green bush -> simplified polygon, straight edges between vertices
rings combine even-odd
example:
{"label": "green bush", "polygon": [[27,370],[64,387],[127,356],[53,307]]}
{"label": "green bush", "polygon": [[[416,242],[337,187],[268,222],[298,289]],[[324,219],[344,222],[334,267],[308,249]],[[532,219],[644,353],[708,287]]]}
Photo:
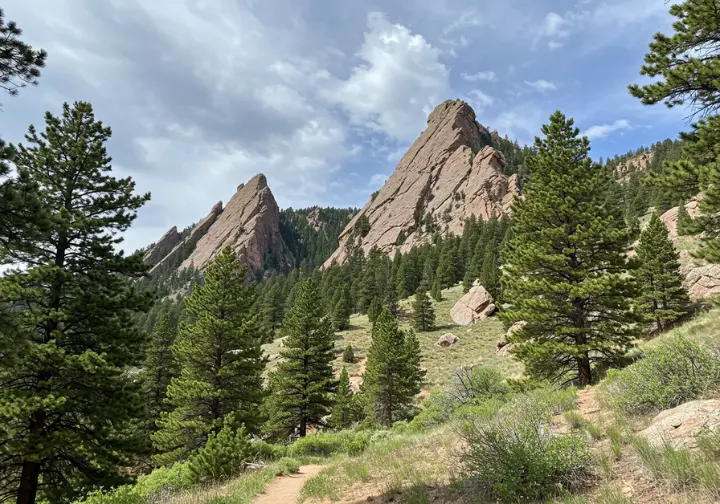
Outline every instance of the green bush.
{"label": "green bush", "polygon": [[254,459],[267,462],[277,460],[283,458],[287,453],[287,447],[282,445],[272,444],[262,440],[258,440],[251,443],[252,450]]}
{"label": "green bush", "polygon": [[307,456],[312,456],[329,457],[337,453],[347,453],[353,455],[360,454],[370,446],[373,435],[373,431],[346,431],[318,433],[312,434],[298,440],[289,447],[289,454],[294,457]]}
{"label": "green bush", "polygon": [[276,476],[279,476],[289,474],[294,474],[299,472],[301,464],[297,459],[287,457],[283,457],[273,465],[277,468],[276,472]]}
{"label": "green bush", "polygon": [[483,400],[493,398],[499,398],[508,395],[511,391],[510,387],[501,372],[495,368],[486,366],[477,365],[473,366],[466,366],[456,370],[454,378],[454,388],[452,392],[453,397],[461,404],[470,401]]}
{"label": "green bush", "polygon": [[105,493],[100,491],[94,492],[87,496],[86,500],[80,501],[84,504],[146,504],[146,498],[143,497],[137,494],[132,486],[123,486],[109,493]]}
{"label": "green bush", "polygon": [[469,448],[463,456],[464,466],[469,476],[478,483],[482,491],[505,502],[512,502],[545,498],[553,493],[568,487],[586,473],[592,459],[586,437],[570,435],[553,436],[550,432],[551,411],[547,405],[529,397],[521,397],[505,406],[492,421],[472,421],[464,423],[461,433]]}
{"label": "green bush", "polygon": [[205,445],[189,457],[188,464],[190,471],[195,482],[209,482],[218,481],[230,477],[242,470],[244,462],[252,458],[253,450],[250,438],[244,428],[234,429],[229,425],[225,425],[217,435],[211,434]]}
{"label": "green bush", "polygon": [[627,413],[642,413],[653,412],[674,407],[695,398],[720,384],[720,361],[714,353],[694,341],[678,336],[647,350],[645,358],[621,370],[610,370],[601,395],[604,399]]}
{"label": "green bush", "polygon": [[187,463],[177,463],[170,467],[162,467],[154,469],[150,474],[140,476],[135,485],[126,485],[109,492],[98,491],[91,494],[82,502],[86,504],[144,504],[158,495],[175,492],[190,488],[195,483]]}
{"label": "green bush", "polygon": [[[449,420],[455,407],[454,400],[442,391],[434,390],[423,402],[419,412],[407,425],[407,431],[412,432],[422,432],[435,427]],[[393,430],[397,430],[394,425]]]}
{"label": "green bush", "polygon": [[354,350],[352,346],[353,345],[348,344],[344,349],[342,358],[343,362],[348,363],[354,363],[356,359],[354,354]]}

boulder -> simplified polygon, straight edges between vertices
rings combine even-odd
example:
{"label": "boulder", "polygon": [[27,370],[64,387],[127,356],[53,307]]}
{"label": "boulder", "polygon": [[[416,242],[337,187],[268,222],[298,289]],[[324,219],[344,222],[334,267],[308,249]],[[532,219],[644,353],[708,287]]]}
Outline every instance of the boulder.
{"label": "boulder", "polygon": [[693,449],[697,448],[699,435],[704,431],[717,431],[720,427],[720,400],[695,400],[662,412],[653,419],[649,427],[638,434],[647,439],[654,447],[661,447],[667,444],[677,449],[684,448]]}
{"label": "boulder", "polygon": [[[409,149],[385,184],[354,217],[340,235],[338,248],[326,262],[325,267],[333,263],[343,264],[354,246],[359,246],[367,253],[375,246],[388,255],[394,253],[397,247],[404,253],[413,247],[428,243],[431,234],[425,233],[421,221],[426,216],[431,216],[444,232],[456,235],[462,234],[465,220],[472,215],[487,221],[494,214],[499,216],[508,212],[515,194],[520,190],[519,176],[508,177],[502,174],[505,163],[502,153],[493,148],[490,131],[478,124],[473,109],[462,100],[448,100],[439,105],[428,117],[427,127]],[[355,227],[361,220],[370,225],[361,232]],[[406,237],[401,244],[398,238],[401,233]]]}
{"label": "boulder", "polygon": [[493,298],[480,283],[476,280],[472,287],[453,307],[450,311],[451,317],[455,323],[462,326],[472,324],[476,322],[484,320],[494,313],[496,308]]}
{"label": "boulder", "polygon": [[522,329],[528,323],[525,321],[519,321],[515,323],[507,330],[506,334],[506,338],[510,337],[511,336],[515,333]]}
{"label": "boulder", "polygon": [[436,346],[443,348],[449,347],[459,342],[459,338],[455,335],[451,333],[446,333],[437,340]]}
{"label": "boulder", "polygon": [[700,299],[720,294],[720,264],[709,264],[702,266],[693,268],[688,271],[684,281],[684,285],[692,299]]}

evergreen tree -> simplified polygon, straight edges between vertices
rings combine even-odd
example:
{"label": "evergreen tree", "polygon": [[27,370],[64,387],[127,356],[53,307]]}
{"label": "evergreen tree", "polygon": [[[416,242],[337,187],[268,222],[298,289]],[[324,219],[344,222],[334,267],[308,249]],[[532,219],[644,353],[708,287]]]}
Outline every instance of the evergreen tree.
{"label": "evergreen tree", "polygon": [[324,312],[317,287],[312,280],[306,280],[300,284],[294,304],[287,314],[284,322],[285,346],[281,351],[282,360],[279,364],[277,370],[270,375],[270,395],[266,401],[265,408],[269,417],[266,430],[276,438],[294,434],[296,429],[299,436],[304,437],[309,426],[323,426],[322,418],[330,413],[335,385],[332,363],[334,358],[334,333],[331,322]]}
{"label": "evergreen tree", "polygon": [[500,271],[497,262],[497,253],[495,247],[495,243],[491,242],[486,248],[480,279],[480,282],[483,286],[495,299],[499,299],[500,281]]}
{"label": "evergreen tree", "polygon": [[434,283],[432,284],[431,295],[434,300],[438,302],[442,301],[443,298],[442,295],[439,279],[436,279]]}
{"label": "evergreen tree", "polygon": [[683,285],[683,277],[679,271],[680,266],[677,257],[677,253],[671,240],[667,229],[661,220],[659,214],[655,212],[646,228],[641,235],[639,244],[636,249],[639,268],[636,275],[640,285],[640,293],[636,302],[638,309],[650,322],[654,323],[655,329],[660,332],[665,330],[674,322],[686,316],[690,310],[690,301],[687,293]]}
{"label": "evergreen tree", "polygon": [[481,277],[483,261],[485,256],[485,244],[482,238],[477,241],[477,242],[473,252],[471,260],[463,279],[463,291],[467,292],[471,289],[474,282]]}
{"label": "evergreen tree", "polygon": [[400,311],[398,303],[396,290],[396,286],[394,282],[390,282],[386,291],[385,298],[382,304],[390,311],[392,315],[396,317],[399,315]]}
{"label": "evergreen tree", "polygon": [[254,284],[247,284],[247,267],[240,268],[236,255],[229,246],[224,248],[207,269],[203,286],[195,285],[192,294],[184,300],[192,322],[181,324],[179,338],[173,349],[173,354],[180,368],[180,376],[172,380],[167,390],[167,399],[174,409],[169,413],[162,415],[158,423],[160,430],[153,435],[153,442],[160,454],[155,457],[156,463],[165,465],[183,459],[206,443],[210,434],[220,432],[229,413],[250,432],[257,432],[260,424],[260,405],[263,395],[262,378],[265,362],[261,347],[264,338],[258,318],[251,310],[254,300]]}
{"label": "evergreen tree", "polygon": [[689,214],[685,205],[686,204],[681,203],[678,208],[677,223],[677,230],[678,236],[685,236],[694,234],[696,231],[694,225],[693,219]]}
{"label": "evergreen tree", "polygon": [[441,287],[446,288],[453,286],[458,278],[457,263],[454,252],[453,241],[449,239],[444,241],[444,246],[440,257],[440,261],[437,269],[436,278],[440,283]]}
{"label": "evergreen tree", "polygon": [[354,394],[351,388],[347,367],[343,366],[335,395],[335,403],[332,410],[332,426],[337,429],[342,429],[349,428],[356,419],[357,413]]}
{"label": "evergreen tree", "polygon": [[172,354],[172,347],[175,342],[177,334],[177,329],[172,322],[170,313],[166,311],[159,318],[152,331],[144,363],[144,368],[141,374],[142,386],[142,391],[147,403],[147,413],[152,424],[150,431],[154,431],[155,421],[160,417],[161,413],[169,413],[171,408],[165,401],[167,389],[172,379],[178,376],[179,370],[176,362]]}
{"label": "evergreen tree", "polygon": [[266,293],[262,301],[262,322],[271,340],[274,335],[275,330],[282,321],[284,313],[284,303],[285,299],[282,295],[281,287],[278,283],[274,283]]}
{"label": "evergreen tree", "polygon": [[130,464],[132,456],[141,446],[137,421],[142,415],[142,403],[136,384],[125,371],[127,366],[140,364],[142,336],[133,324],[132,315],[149,307],[150,296],[138,293],[127,279],[138,279],[147,272],[138,255],[127,257],[115,250],[149,195],[136,195],[133,180],[113,178],[105,144],[112,132],[95,119],[90,104],[77,102],[71,107],[65,103],[61,118],[47,112],[45,131],[39,134],[32,125],[26,137],[28,145],[19,145],[14,161],[17,172],[17,189],[33,191],[43,210],[45,223],[39,228],[34,221],[18,227],[14,247],[6,253],[16,267],[0,277],[0,471],[3,499],[16,498],[18,503],[67,502],[96,487],[116,484],[128,479],[121,468]]}
{"label": "evergreen tree", "polygon": [[368,309],[368,320],[372,323],[374,323],[382,309],[382,304],[377,296],[372,299],[372,300]]}
{"label": "evergreen tree", "polygon": [[351,307],[350,291],[348,286],[344,285],[339,291],[338,299],[334,307],[332,314],[332,320],[335,330],[340,331],[347,329],[350,323]]}
{"label": "evergreen tree", "polygon": [[588,384],[594,380],[592,364],[611,365],[628,350],[635,334],[630,306],[634,293],[632,279],[628,278],[625,254],[630,246],[620,207],[604,205],[611,175],[609,169],[593,164],[588,156],[589,140],[579,134],[572,121],[558,111],[551,116],[549,124],[542,127],[545,138],[535,140],[537,154],[526,160],[531,175],[525,189],[525,199],[515,201],[513,235],[506,249],[502,279],[505,299],[512,303],[503,313],[508,322],[526,321],[525,327],[513,336],[513,353],[525,363],[528,373],[537,377]]}
{"label": "evergreen tree", "polygon": [[700,204],[702,215],[695,219],[699,231],[703,232],[704,247],[697,254],[711,262],[720,262],[720,145],[720,117],[715,115],[720,109],[720,86],[716,77],[720,65],[719,58],[720,50],[714,42],[717,32],[717,3],[713,0],[686,0],[670,6],[670,14],[677,18],[673,26],[675,33],[670,36],[660,33],[655,34],[640,74],[656,79],[652,83],[641,85],[634,84],[629,87],[631,94],[647,105],[662,103],[669,107],[689,105],[693,113],[708,116],[694,125],[692,133],[682,134],[684,155],[682,160],[665,165],[662,176],[655,178],[656,183],[665,185],[684,199],[702,190],[704,197]]}
{"label": "evergreen tree", "polygon": [[413,325],[416,330],[423,332],[430,331],[434,327],[435,319],[435,315],[431,300],[426,291],[422,286],[416,292],[413,304]]}
{"label": "evergreen tree", "polygon": [[348,363],[354,363],[355,361],[355,357],[354,350],[351,344],[348,344],[345,348],[343,352],[343,356],[342,358],[343,362]]}
{"label": "evergreen tree", "polygon": [[412,404],[413,399],[419,392],[425,373],[420,367],[421,355],[418,340],[412,332],[406,334],[398,328],[397,323],[388,310],[383,310],[373,328],[371,345],[368,354],[368,358],[361,391],[368,414],[384,425],[388,426],[398,419]]}

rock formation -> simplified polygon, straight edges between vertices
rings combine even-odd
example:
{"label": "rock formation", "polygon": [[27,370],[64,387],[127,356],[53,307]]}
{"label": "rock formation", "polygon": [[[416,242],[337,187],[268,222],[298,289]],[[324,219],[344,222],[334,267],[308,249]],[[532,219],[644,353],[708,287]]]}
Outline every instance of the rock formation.
{"label": "rock formation", "polygon": [[[194,226],[185,238],[181,240],[176,228],[171,229],[162,239],[145,254],[146,263],[154,265],[150,275],[156,275],[170,268],[184,269],[192,266],[200,270],[204,270],[224,246],[230,246],[237,254],[241,262],[248,265],[251,271],[256,272],[268,267],[275,269],[286,269],[292,265],[292,256],[288,253],[281,237],[279,225],[279,208],[267,184],[266,177],[261,174],[254,177],[246,184],[241,184],[225,208],[220,201],[211,209],[210,213]],[[174,243],[172,249],[163,255],[171,243]]]}
{"label": "rock formation", "polygon": [[614,170],[615,179],[626,180],[632,172],[646,169],[652,161],[654,156],[654,152],[646,152],[635,157],[616,166]]}
{"label": "rock formation", "polygon": [[684,285],[692,299],[699,299],[713,296],[720,295],[720,264],[705,264],[707,265],[697,267],[690,269],[685,278]]}
{"label": "rock formation", "polygon": [[446,333],[437,340],[436,345],[441,348],[446,348],[454,345],[459,342],[459,338],[455,335],[451,333]]}
{"label": "rock formation", "polygon": [[494,313],[496,308],[493,298],[480,283],[476,280],[472,287],[453,307],[450,311],[450,315],[455,323],[462,326],[472,324],[476,322],[484,320]]}
{"label": "rock formation", "polygon": [[390,255],[399,245],[402,252],[428,241],[430,233],[426,232],[428,223],[456,235],[462,233],[465,219],[473,215],[488,221],[492,214],[501,215],[509,210],[515,195],[519,194],[519,178],[515,175],[508,178],[501,173],[505,162],[502,153],[491,147],[492,140],[490,132],[476,122],[474,112],[468,104],[458,100],[441,103],[429,116],[427,128],[409,149],[385,184],[350,222],[341,235],[339,247],[325,264],[330,265],[333,261],[344,263],[353,248],[359,246],[367,252],[375,246]]}
{"label": "rock formation", "polygon": [[649,427],[639,433],[639,435],[646,438],[652,446],[661,447],[667,444],[676,449],[686,448],[693,449],[697,447],[698,437],[704,431],[717,431],[720,427],[720,400],[694,400],[660,413],[652,421]]}

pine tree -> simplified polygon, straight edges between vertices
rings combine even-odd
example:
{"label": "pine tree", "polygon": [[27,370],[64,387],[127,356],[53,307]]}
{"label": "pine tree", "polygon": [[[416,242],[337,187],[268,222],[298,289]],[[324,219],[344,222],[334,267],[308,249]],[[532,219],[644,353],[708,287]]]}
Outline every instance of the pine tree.
{"label": "pine tree", "polygon": [[309,426],[323,426],[322,418],[330,413],[333,402],[333,394],[336,385],[332,365],[334,357],[334,334],[331,322],[324,312],[317,287],[312,280],[306,280],[300,284],[294,304],[284,319],[285,346],[281,351],[282,360],[279,364],[277,370],[270,375],[270,394],[265,404],[265,409],[269,417],[266,427],[267,432],[278,439],[293,434],[297,430],[299,437],[304,437]]}
{"label": "pine tree", "polygon": [[695,234],[695,230],[694,223],[692,218],[689,214],[685,205],[681,203],[678,208],[677,221],[677,230],[678,236],[685,236]]}
{"label": "pine tree", "polygon": [[271,338],[274,334],[275,330],[282,321],[284,313],[284,300],[282,293],[281,287],[278,283],[274,283],[266,293],[262,301],[262,323]]}
{"label": "pine tree", "polygon": [[432,303],[426,291],[422,286],[416,292],[413,304],[413,325],[416,330],[423,332],[430,331],[434,327],[435,319],[435,315]]}
{"label": "pine tree", "polygon": [[458,278],[457,263],[454,252],[453,242],[450,240],[445,240],[436,274],[436,279],[439,280],[440,284],[443,288],[447,288],[453,286]]}
{"label": "pine tree", "polygon": [[133,180],[113,178],[105,144],[112,132],[95,119],[90,104],[76,102],[72,108],[65,103],[61,118],[47,112],[45,132],[39,133],[31,126],[26,137],[28,145],[19,145],[14,159],[19,190],[31,189],[41,204],[46,220],[39,229],[34,221],[20,227],[8,256],[18,268],[6,272],[0,280],[0,306],[4,314],[0,331],[0,480],[4,499],[16,498],[19,503],[71,501],[95,487],[114,485],[127,479],[121,468],[130,464],[133,455],[141,445],[137,423],[142,414],[142,403],[136,383],[125,371],[127,366],[140,364],[142,336],[133,323],[132,316],[149,308],[150,296],[138,293],[127,279],[138,279],[147,272],[138,255],[127,257],[115,250],[149,195],[136,195]]}
{"label": "pine tree", "polygon": [[502,278],[504,298],[512,304],[502,312],[508,322],[526,321],[524,330],[515,334],[513,353],[525,363],[527,372],[536,377],[587,384],[593,381],[593,364],[611,365],[628,350],[635,334],[630,306],[634,295],[632,279],[628,277],[625,253],[630,246],[620,207],[604,205],[611,175],[610,169],[592,163],[588,156],[589,140],[579,134],[572,121],[558,111],[551,116],[550,123],[542,128],[545,138],[535,140],[537,154],[526,160],[530,174],[525,190],[525,199],[516,201],[513,216],[513,235],[504,254]]}
{"label": "pine tree", "polygon": [[690,302],[687,292],[683,286],[683,277],[679,271],[680,266],[677,257],[677,253],[671,240],[667,229],[661,220],[659,214],[655,212],[646,228],[641,235],[639,244],[636,249],[639,266],[636,276],[640,284],[640,293],[636,302],[638,310],[654,325],[654,329],[660,332],[664,331],[674,322],[686,316],[690,310]]}
{"label": "pine tree", "polygon": [[477,242],[473,252],[471,260],[463,279],[463,291],[468,292],[472,287],[474,282],[481,277],[482,271],[483,260],[485,256],[485,244],[482,238],[477,241]]}
{"label": "pine tree", "polygon": [[406,334],[398,328],[397,323],[388,310],[383,310],[372,330],[372,341],[369,351],[361,392],[368,414],[383,424],[388,426],[398,419],[412,404],[414,398],[419,392],[425,373],[420,367],[421,355],[418,340],[412,332]]}
{"label": "pine tree", "polygon": [[432,284],[431,295],[434,300],[438,302],[442,301],[443,298],[441,289],[439,279],[436,279],[434,283]]}
{"label": "pine tree", "polygon": [[368,314],[367,312],[369,322],[374,323],[382,309],[382,304],[377,296],[372,299],[372,300],[368,309]]}
{"label": "pine tree", "polygon": [[400,311],[398,303],[396,287],[395,283],[391,281],[388,285],[383,302],[383,306],[389,310],[393,316],[397,317],[399,315]]}
{"label": "pine tree", "polygon": [[350,291],[348,286],[346,285],[339,290],[339,294],[337,302],[332,313],[332,322],[335,330],[340,331],[347,329],[350,323],[351,307]]}
{"label": "pine tree", "polygon": [[493,240],[486,248],[480,279],[481,285],[497,300],[499,296],[500,282],[500,271],[497,262],[497,255],[495,243]]}
{"label": "pine tree", "polygon": [[705,195],[699,205],[702,214],[694,220],[698,230],[703,232],[703,246],[697,254],[711,262],[720,262],[720,143],[720,116],[716,115],[720,107],[720,86],[717,79],[719,50],[713,42],[717,32],[717,6],[715,0],[686,0],[670,6],[670,14],[677,18],[673,26],[675,32],[670,36],[660,33],[656,34],[650,46],[640,73],[655,79],[649,84],[629,86],[630,93],[646,105],[662,103],[669,107],[688,105],[694,115],[708,116],[694,124],[692,133],[682,134],[684,155],[681,160],[664,166],[661,175],[654,178],[655,183],[665,186],[684,199],[700,191]]}
{"label": "pine tree", "polygon": [[250,311],[254,301],[254,284],[247,284],[247,267],[240,268],[237,257],[230,247],[225,247],[207,269],[203,286],[195,285],[192,294],[183,301],[193,322],[181,324],[179,338],[173,349],[173,354],[180,368],[180,376],[172,380],[167,390],[167,400],[174,408],[170,413],[162,415],[158,423],[160,430],[153,435],[153,442],[160,454],[155,457],[156,463],[164,465],[183,459],[206,443],[210,434],[220,432],[229,413],[251,433],[258,432],[260,421],[260,405],[263,396],[262,375],[265,365],[261,347],[264,338],[258,316]]}
{"label": "pine tree", "polygon": [[147,403],[147,413],[152,424],[149,429],[152,433],[155,429],[155,421],[160,417],[161,413],[169,413],[171,408],[165,401],[167,389],[172,379],[178,376],[179,370],[176,362],[172,354],[172,347],[176,340],[177,330],[171,319],[170,313],[166,311],[159,318],[152,331],[144,363],[144,368],[141,374],[142,386],[142,391]]}
{"label": "pine tree", "polygon": [[347,368],[343,366],[335,395],[335,403],[332,410],[332,426],[336,429],[344,429],[350,427],[357,417],[357,411],[354,394],[351,388]]}

